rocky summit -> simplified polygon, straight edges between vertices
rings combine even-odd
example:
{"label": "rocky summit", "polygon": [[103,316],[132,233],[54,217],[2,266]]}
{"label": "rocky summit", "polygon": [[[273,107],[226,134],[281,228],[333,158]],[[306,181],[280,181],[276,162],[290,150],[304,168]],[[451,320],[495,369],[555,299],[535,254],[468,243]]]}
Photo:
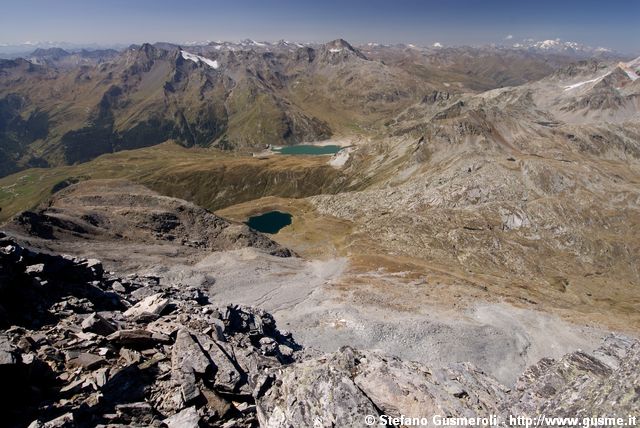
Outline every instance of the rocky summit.
{"label": "rocky summit", "polygon": [[544,359],[525,370],[513,388],[508,388],[470,363],[459,363],[437,368],[346,346],[332,355],[301,347],[290,332],[279,330],[272,316],[261,309],[235,305],[220,306],[201,288],[161,287],[157,277],[105,272],[100,261],[39,252],[20,245],[4,233],[0,237],[0,302],[0,366],[5,392],[1,408],[4,426],[55,427],[131,426],[184,427],[364,427],[366,417],[432,418],[436,417],[497,418],[504,426],[511,416],[534,417],[539,414],[586,417],[596,414],[625,418],[639,407],[637,391],[640,386],[640,341],[620,336],[609,336],[595,352],[573,352],[558,359]]}

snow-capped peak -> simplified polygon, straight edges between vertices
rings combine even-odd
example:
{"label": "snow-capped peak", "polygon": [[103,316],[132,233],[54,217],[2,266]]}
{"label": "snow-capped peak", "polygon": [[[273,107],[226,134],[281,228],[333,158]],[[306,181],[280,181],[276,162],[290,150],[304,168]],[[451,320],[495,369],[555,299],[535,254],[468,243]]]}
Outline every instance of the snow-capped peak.
{"label": "snow-capped peak", "polygon": [[554,40],[546,40],[539,42],[534,43],[534,46],[540,49],[551,49],[560,45],[560,41],[561,40],[558,39]]}
{"label": "snow-capped peak", "polygon": [[591,54],[592,53],[605,53],[612,52],[610,49],[602,47],[595,48],[573,41],[564,41],[558,38],[554,39],[548,39],[539,41],[534,39],[525,39],[520,42],[512,44],[512,47],[518,49],[529,49],[538,50],[546,52],[567,52]]}
{"label": "snow-capped peak", "polygon": [[252,39],[245,39],[241,41],[238,43],[242,46],[252,46],[263,47],[268,46],[268,43],[264,42],[259,42]]}

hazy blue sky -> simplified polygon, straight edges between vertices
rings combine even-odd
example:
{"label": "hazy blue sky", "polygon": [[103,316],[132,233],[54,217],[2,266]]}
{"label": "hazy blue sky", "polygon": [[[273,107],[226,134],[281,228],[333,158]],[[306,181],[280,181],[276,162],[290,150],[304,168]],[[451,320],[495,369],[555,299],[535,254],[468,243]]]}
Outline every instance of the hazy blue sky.
{"label": "hazy blue sky", "polygon": [[48,40],[87,43],[121,43],[165,41],[179,42],[222,39],[233,40],[248,38],[263,40],[288,39],[302,41],[324,41],[340,37],[356,43],[372,41],[429,44],[437,41],[448,45],[498,43],[511,34],[514,42],[524,38],[546,39],[553,38],[579,41],[594,46],[606,46],[625,51],[640,51],[640,0],[522,0],[386,0],[326,0],[322,1],[286,0],[275,1],[241,0],[214,1],[194,0],[13,0],[4,0],[0,6],[0,43],[16,43]]}

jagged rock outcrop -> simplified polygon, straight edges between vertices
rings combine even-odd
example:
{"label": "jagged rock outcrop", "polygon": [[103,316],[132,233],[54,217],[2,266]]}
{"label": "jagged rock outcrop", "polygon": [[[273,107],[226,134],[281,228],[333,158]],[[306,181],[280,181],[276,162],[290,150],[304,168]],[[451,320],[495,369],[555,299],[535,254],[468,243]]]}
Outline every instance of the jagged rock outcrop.
{"label": "jagged rock outcrop", "polygon": [[438,370],[431,370],[423,365],[380,355],[373,352],[364,352],[344,347],[339,353],[296,363],[288,367],[277,368],[264,375],[260,383],[272,385],[270,389],[256,391],[258,416],[262,427],[313,426],[313,420],[322,420],[321,426],[363,427],[366,415],[384,415],[429,418],[436,414],[446,414],[472,417],[478,415],[497,413],[498,405],[506,396],[507,389],[469,364],[461,364]]}
{"label": "jagged rock outcrop", "polygon": [[365,427],[365,417],[373,415],[377,424],[383,415],[397,418],[401,417],[432,421],[434,416],[457,418],[488,418],[493,415],[501,426],[509,426],[510,417],[524,417],[535,418],[541,415],[550,417],[589,418],[596,416],[621,417],[626,421],[640,410],[640,392],[637,371],[640,364],[640,343],[636,340],[610,335],[602,347],[591,354],[578,351],[567,355],[558,360],[545,359],[526,370],[512,391],[469,364],[455,364],[443,369],[434,369],[418,364],[367,352],[344,348],[335,354],[297,361],[290,365],[269,370],[259,381],[260,389],[255,390],[258,418],[262,427],[316,426],[321,427]]}
{"label": "jagged rock outcrop", "polygon": [[218,426],[225,421],[231,426],[256,426],[256,421],[252,393],[257,376],[265,369],[291,363],[300,349],[288,333],[277,330],[273,318],[263,310],[233,306],[218,308],[200,290],[164,288],[159,285],[157,278],[132,275],[124,278],[103,272],[100,262],[31,251],[1,233],[0,238],[0,274],[2,281],[0,291],[0,374],[15,387],[11,398],[1,403],[5,426],[25,426],[34,419],[33,426],[89,426],[125,424],[139,426],[161,426],[164,419],[167,426]]}
{"label": "jagged rock outcrop", "polygon": [[617,336],[608,336],[603,345],[591,354],[576,352],[569,354],[558,360],[544,359],[527,369],[518,381],[508,404],[511,414],[533,417],[540,415],[552,415],[556,417],[569,417],[588,418],[596,416],[621,417],[626,420],[640,411],[640,380],[637,375],[638,368],[640,364],[640,342]]}

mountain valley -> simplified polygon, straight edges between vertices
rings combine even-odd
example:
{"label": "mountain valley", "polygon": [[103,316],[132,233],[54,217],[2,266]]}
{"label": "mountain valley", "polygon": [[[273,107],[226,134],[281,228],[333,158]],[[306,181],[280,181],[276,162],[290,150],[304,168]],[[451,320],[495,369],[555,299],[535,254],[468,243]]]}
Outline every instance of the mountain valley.
{"label": "mountain valley", "polygon": [[[344,424],[346,409],[328,409],[322,398],[294,409],[305,388],[337,388],[336,373],[349,373],[344,402],[383,412],[423,415],[408,402],[382,394],[386,387],[417,391],[410,379],[420,372],[426,389],[413,397],[425,408],[467,409],[469,415],[522,410],[563,409],[556,401],[578,388],[595,404],[616,376],[630,392],[638,377],[622,375],[637,369],[640,289],[640,59],[554,42],[516,47],[427,47],[369,44],[356,47],[339,38],[326,44],[225,42],[181,46],[167,43],[145,44],[118,51],[73,52],[39,49],[28,57],[0,61],[0,216],[7,261],[24,248],[33,259],[15,261],[20,284],[54,281],[31,267],[66,253],[77,269],[98,258],[106,273],[91,280],[101,296],[125,278],[135,278],[115,291],[119,305],[110,318],[119,328],[156,330],[167,336],[152,346],[166,359],[179,345],[178,338],[210,353],[210,340],[234,345],[233,366],[247,375],[231,391],[207,378],[209,370],[192,369],[207,402],[153,396],[154,421],[177,414],[216,421],[234,419],[239,426],[311,426],[311,416],[333,414]],[[212,308],[241,306],[245,320],[262,311],[291,336],[263,332],[252,344],[224,313],[212,324],[227,326],[217,337],[197,332]],[[176,308],[135,320],[124,312],[156,292],[174,300]],[[290,214],[292,223],[273,234],[263,234],[245,225],[251,216],[274,211]],[[109,368],[122,364],[123,345],[111,339],[82,336],[88,348],[106,347]],[[64,317],[56,317],[55,333],[99,310],[77,309],[75,294]],[[303,145],[336,146],[337,153],[287,155],[281,149]],[[266,381],[239,356],[241,351],[269,357],[258,362],[271,371]],[[214,415],[209,389],[235,410],[235,417]],[[43,328],[21,320],[20,330],[10,330],[13,343]],[[73,406],[92,405],[89,386],[79,388]],[[153,383],[157,389],[173,370],[164,364]],[[53,418],[71,411],[61,400]],[[637,410],[637,400],[620,407],[620,412]],[[119,413],[113,423],[134,423]],[[111,410],[105,409],[98,422],[107,423]],[[558,387],[549,394],[544,381]],[[138,361],[151,361],[151,350]],[[205,295],[208,304],[192,303]]]}

